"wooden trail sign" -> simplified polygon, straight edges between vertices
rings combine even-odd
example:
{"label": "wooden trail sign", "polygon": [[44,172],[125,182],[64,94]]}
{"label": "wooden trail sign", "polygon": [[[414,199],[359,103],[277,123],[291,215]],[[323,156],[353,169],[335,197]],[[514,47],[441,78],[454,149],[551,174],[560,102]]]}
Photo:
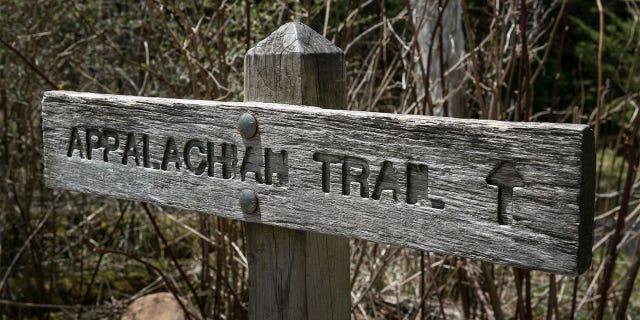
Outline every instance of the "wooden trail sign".
{"label": "wooden trail sign", "polygon": [[[44,93],[43,120],[46,186],[125,199],[147,201],[245,221],[369,240],[510,265],[572,275],[582,273],[590,264],[592,237],[594,187],[594,145],[592,130],[585,125],[504,122],[346,111],[253,102],[235,103],[169,99],[52,91]],[[258,199],[255,211],[240,206],[239,195],[245,189],[254,190]],[[253,136],[238,125],[242,116],[257,123],[257,130]]]}

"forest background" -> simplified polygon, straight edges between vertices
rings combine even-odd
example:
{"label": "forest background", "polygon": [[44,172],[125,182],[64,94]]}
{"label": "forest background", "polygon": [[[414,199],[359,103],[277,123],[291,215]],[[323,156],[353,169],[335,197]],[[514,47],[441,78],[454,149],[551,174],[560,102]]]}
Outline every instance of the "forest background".
{"label": "forest background", "polygon": [[357,240],[351,240],[352,319],[543,319],[638,319],[640,312],[640,280],[637,275],[640,264],[640,201],[637,178],[640,73],[636,72],[640,47],[640,3],[635,1],[563,0],[421,0],[187,1],[32,1],[0,0],[0,245],[0,319],[115,319],[131,300],[151,292],[170,291],[186,299],[193,319],[242,319],[247,317],[247,271],[245,232],[242,223],[195,213],[44,188],[42,170],[41,98],[44,90],[62,90],[231,101],[242,101],[244,52],[285,22],[297,20],[309,25],[345,50],[348,78],[348,109],[357,110],[466,117],[512,121],[539,121],[590,124],[597,136],[597,170],[596,225],[592,268],[577,278],[513,268]]}

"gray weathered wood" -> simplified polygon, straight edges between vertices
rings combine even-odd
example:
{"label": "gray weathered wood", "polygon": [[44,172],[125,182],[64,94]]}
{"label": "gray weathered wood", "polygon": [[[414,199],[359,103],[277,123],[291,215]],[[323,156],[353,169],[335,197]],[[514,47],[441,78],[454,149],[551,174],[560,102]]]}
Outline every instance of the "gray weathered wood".
{"label": "gray weathered wood", "polygon": [[[592,130],[584,125],[537,123],[519,123],[346,111],[252,102],[236,103],[137,97],[56,91],[44,93],[43,122],[46,182],[48,186],[120,198],[154,202],[246,221],[394,244],[499,263],[574,275],[589,267],[593,214],[594,180],[594,150]],[[196,138],[214,143],[215,156],[219,154],[222,142],[233,143],[237,148],[237,164],[228,166],[229,179],[223,179],[221,166],[215,163],[213,177],[186,169],[181,155],[179,171],[171,161],[165,170],[159,169],[168,137],[173,137],[180,154],[187,140]],[[362,197],[360,185],[347,180],[349,195],[343,195],[341,164],[329,164],[328,192],[323,192],[322,163],[314,160],[315,153],[349,156],[351,167],[354,158],[363,159],[369,165],[368,197]],[[71,157],[66,156],[73,127],[78,127],[80,141],[84,142],[85,128],[111,128],[119,133],[120,147],[108,153],[109,162],[102,161],[104,146],[94,150],[91,161],[74,149]],[[257,183],[254,173],[247,173],[243,182],[240,167],[245,158],[255,161],[264,183],[263,148],[270,148],[274,153],[286,149],[288,162],[288,183],[273,179],[272,184]],[[498,181],[507,180],[498,175],[489,180],[495,169],[509,162],[522,178],[522,187],[512,182],[511,224],[498,224]],[[121,161],[128,131],[134,133],[142,150],[141,134],[149,136],[150,168],[144,168],[142,160],[137,167],[132,155],[125,166]],[[392,163],[398,178],[397,202],[390,191],[383,191],[378,200],[370,198],[384,161]],[[415,191],[419,193],[418,203],[407,203],[407,163],[427,165],[429,183],[415,184]],[[243,112],[254,114],[260,127],[258,135],[247,141],[237,131],[237,120]],[[248,188],[255,190],[259,198],[259,214],[242,214],[238,202],[239,191]],[[246,146],[254,147],[260,155],[246,158]],[[192,148],[192,163],[207,160]],[[349,176],[359,170],[346,168]]]}
{"label": "gray weathered wood", "polygon": [[251,319],[348,319],[350,310],[349,253],[349,242],[343,237],[327,235],[248,222],[247,236],[249,244],[250,287],[249,315]]}
{"label": "gray weathered wood", "polygon": [[282,26],[276,31],[247,52],[245,59],[245,82],[244,87],[245,101],[274,102],[288,104],[301,104],[326,108],[341,109],[346,108],[346,79],[343,54],[342,50],[307,26],[298,22],[291,22]]}
{"label": "gray weathered wood", "polygon": [[[348,239],[340,236],[328,235],[255,223],[247,223],[247,233],[250,271],[249,312],[250,319],[345,319],[349,319],[350,307],[349,264],[350,260]],[[311,105],[335,108],[346,107],[346,94],[344,62],[342,51],[310,28],[298,22],[293,22],[284,25],[247,52],[245,59],[245,101],[253,101]]]}

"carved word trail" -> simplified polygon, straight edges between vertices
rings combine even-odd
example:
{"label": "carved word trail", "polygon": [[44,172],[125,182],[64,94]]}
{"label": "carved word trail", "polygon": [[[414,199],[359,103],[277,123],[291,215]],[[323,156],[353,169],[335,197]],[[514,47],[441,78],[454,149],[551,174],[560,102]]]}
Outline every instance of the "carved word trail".
{"label": "carved word trail", "polygon": [[[359,157],[316,152],[313,156],[314,161],[321,162],[322,166],[322,188],[323,192],[327,193],[331,192],[330,188],[331,176],[331,164],[341,166],[341,191],[343,195],[349,195],[351,191],[351,186],[353,182],[359,184],[360,196],[366,198],[370,197],[376,200],[380,199],[383,191],[390,191],[394,201],[398,201],[400,191],[400,175],[394,164],[390,161],[384,161],[380,166],[380,171],[375,181],[371,194],[368,180],[371,173],[368,160]],[[409,204],[417,204],[420,199],[430,200],[432,207],[438,209],[444,209],[445,203],[438,199],[428,198],[428,166],[424,164],[412,163],[410,162],[406,164],[405,202]]]}

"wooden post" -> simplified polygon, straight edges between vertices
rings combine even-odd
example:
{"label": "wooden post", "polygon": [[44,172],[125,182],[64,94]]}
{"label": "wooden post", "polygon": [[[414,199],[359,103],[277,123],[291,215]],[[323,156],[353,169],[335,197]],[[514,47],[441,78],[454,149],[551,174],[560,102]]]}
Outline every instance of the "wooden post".
{"label": "wooden post", "polygon": [[[349,244],[346,238],[247,222],[247,231],[250,275],[249,314],[250,319],[348,319],[350,311]],[[245,58],[244,83],[245,101],[284,103],[342,109],[346,108],[346,92],[344,54],[339,48],[307,26],[298,22],[292,22],[284,25],[248,51]]]}

